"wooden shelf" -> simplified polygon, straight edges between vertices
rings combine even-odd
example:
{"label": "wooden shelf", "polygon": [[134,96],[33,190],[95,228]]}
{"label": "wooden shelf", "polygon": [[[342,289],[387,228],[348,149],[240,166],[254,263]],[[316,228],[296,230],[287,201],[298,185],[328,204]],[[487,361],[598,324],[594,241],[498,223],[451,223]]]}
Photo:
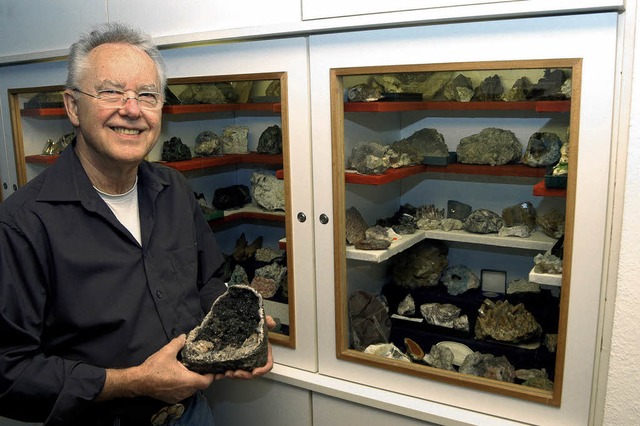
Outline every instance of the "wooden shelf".
{"label": "wooden shelf", "polygon": [[205,113],[210,113],[236,111],[263,111],[275,113],[281,113],[281,103],[250,103],[236,104],[230,103],[228,104],[205,104],[183,105],[165,105],[163,108],[163,114],[182,114]]}
{"label": "wooden shelf", "polygon": [[443,111],[534,111],[539,113],[546,112],[551,112],[555,113],[564,112],[569,112],[571,107],[571,100],[561,100],[559,101],[520,101],[508,102],[504,101],[480,102],[431,101],[417,102],[413,101],[405,102],[387,102],[383,101],[369,102],[345,102],[344,107],[344,112],[396,112],[422,110]]}
{"label": "wooden shelf", "polygon": [[545,169],[532,167],[520,164],[505,165],[497,166],[454,163],[445,166],[423,165],[419,165],[387,170],[384,174],[378,175],[366,175],[355,172],[345,172],[345,183],[373,185],[379,185],[403,179],[410,176],[426,172],[435,173],[467,174],[493,176],[530,177],[540,178],[545,176]]}
{"label": "wooden shelf", "polygon": [[225,210],[223,218],[214,219],[209,221],[210,226],[214,226],[220,224],[249,219],[250,220],[263,220],[275,222],[285,222],[285,211],[268,211],[256,205],[250,204],[239,209],[231,210]]}
{"label": "wooden shelf", "polygon": [[59,155],[29,155],[25,157],[25,162],[29,164],[50,165],[54,163],[59,157]]}
{"label": "wooden shelf", "polygon": [[566,197],[566,188],[547,188],[544,180],[543,180],[534,185],[533,190],[533,195],[538,196]]}
{"label": "wooden shelf", "polygon": [[53,118],[66,117],[66,112],[64,108],[61,107],[57,108],[27,108],[20,110],[20,115],[24,117],[47,118]]}
{"label": "wooden shelf", "polygon": [[195,157],[189,160],[178,161],[174,162],[159,162],[162,164],[182,172],[209,168],[232,164],[245,164],[249,163],[260,164],[270,164],[281,165],[283,162],[283,156],[280,154],[262,154],[254,152],[244,154],[230,154],[218,156],[206,157]]}

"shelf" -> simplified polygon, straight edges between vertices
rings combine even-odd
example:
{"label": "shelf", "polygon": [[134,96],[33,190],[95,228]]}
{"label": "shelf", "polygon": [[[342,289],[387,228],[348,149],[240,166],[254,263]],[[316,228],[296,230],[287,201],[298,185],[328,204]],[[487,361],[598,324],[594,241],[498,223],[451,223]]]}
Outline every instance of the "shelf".
{"label": "shelf", "polygon": [[520,164],[510,164],[497,166],[454,163],[445,166],[423,165],[419,165],[387,170],[384,174],[376,175],[366,175],[350,171],[345,173],[345,183],[373,185],[379,185],[403,179],[410,176],[422,173],[439,173],[462,174],[493,176],[528,177],[542,178],[545,174],[545,168],[540,168],[532,167]]}
{"label": "shelf", "polygon": [[54,163],[59,157],[59,155],[45,155],[39,154],[41,155],[29,155],[25,157],[25,162],[29,164],[50,165]]}
{"label": "shelf", "polygon": [[533,190],[533,195],[538,196],[566,197],[566,188],[547,188],[544,180],[543,180],[534,185]]}
{"label": "shelf", "polygon": [[49,117],[53,118],[62,117],[66,117],[66,110],[62,107],[55,108],[27,108],[20,110],[20,115],[24,117],[48,118]]}
{"label": "shelf", "polygon": [[425,239],[432,239],[451,242],[461,242],[471,244],[504,247],[527,250],[544,251],[550,250],[556,242],[556,240],[540,232],[533,232],[529,238],[511,237],[501,237],[497,233],[489,234],[476,234],[463,231],[453,231],[429,230],[427,231],[417,231],[416,233],[408,235],[402,235],[402,239],[392,242],[391,246],[385,250],[359,250],[352,246],[347,246],[346,251],[346,255],[347,259],[359,260],[378,263],[386,260]]}
{"label": "shelf", "polygon": [[540,273],[534,272],[534,269],[532,268],[529,274],[529,281],[542,285],[554,286],[559,287],[562,285],[562,274],[558,274]]}
{"label": "shelf", "polygon": [[164,114],[181,114],[204,113],[210,113],[236,111],[265,111],[275,113],[281,113],[281,103],[250,103],[236,104],[230,103],[228,104],[205,104],[183,105],[165,105],[162,110]]}
{"label": "shelf", "polygon": [[555,113],[562,112],[569,112],[571,107],[571,100],[561,100],[559,101],[525,101],[503,102],[499,101],[487,102],[426,101],[422,102],[387,102],[383,101],[369,102],[344,102],[344,112],[396,112],[422,110],[443,111],[520,111],[551,112]]}
{"label": "shelf", "polygon": [[174,162],[158,162],[164,165],[175,169],[182,172],[202,169],[232,164],[245,164],[249,163],[262,164],[270,164],[281,165],[283,162],[283,156],[280,154],[262,154],[254,152],[244,154],[231,154],[218,156],[204,157],[195,157],[189,160],[178,161]]}
{"label": "shelf", "polygon": [[216,219],[209,221],[209,225],[215,225],[223,223],[233,222],[239,220],[249,219],[254,220],[264,220],[276,222],[285,222],[285,211],[268,211],[256,205],[250,204],[241,208],[233,210],[225,210],[223,218]]}

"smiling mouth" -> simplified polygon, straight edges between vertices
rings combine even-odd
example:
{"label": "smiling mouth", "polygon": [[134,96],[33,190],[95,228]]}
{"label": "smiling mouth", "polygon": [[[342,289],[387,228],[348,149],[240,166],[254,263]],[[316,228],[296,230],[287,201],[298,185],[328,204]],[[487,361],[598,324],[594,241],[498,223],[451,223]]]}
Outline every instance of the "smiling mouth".
{"label": "smiling mouth", "polygon": [[129,129],[117,127],[114,127],[111,129],[117,133],[128,135],[137,135],[141,133],[141,131],[139,130],[133,129]]}

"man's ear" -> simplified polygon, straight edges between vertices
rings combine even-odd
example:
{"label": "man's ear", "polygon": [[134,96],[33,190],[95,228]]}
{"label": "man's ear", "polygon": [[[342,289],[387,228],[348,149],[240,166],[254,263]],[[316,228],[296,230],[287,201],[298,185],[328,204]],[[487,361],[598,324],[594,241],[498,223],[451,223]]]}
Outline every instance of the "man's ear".
{"label": "man's ear", "polygon": [[78,127],[80,123],[78,115],[78,105],[73,93],[70,89],[66,89],[63,93],[63,98],[66,112],[69,119],[74,126]]}

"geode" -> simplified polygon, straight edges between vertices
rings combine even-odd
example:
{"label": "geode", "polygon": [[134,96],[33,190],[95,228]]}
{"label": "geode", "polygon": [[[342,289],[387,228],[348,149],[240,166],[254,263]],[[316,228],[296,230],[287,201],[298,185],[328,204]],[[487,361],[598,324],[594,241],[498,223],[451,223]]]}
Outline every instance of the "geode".
{"label": "geode", "polygon": [[238,184],[216,189],[213,196],[212,205],[219,210],[226,210],[240,208],[252,201],[249,189],[246,185]]}
{"label": "geode", "polygon": [[561,157],[560,150],[562,146],[562,142],[556,133],[548,132],[535,132],[530,137],[526,148],[522,158],[521,162],[532,167],[542,167],[556,164]]}
{"label": "geode", "polygon": [[282,144],[282,133],[281,128],[277,125],[273,125],[264,130],[259,139],[256,151],[263,154],[278,154],[282,153],[283,149]]}
{"label": "geode", "polygon": [[258,292],[247,286],[236,285],[231,287],[213,303],[210,311],[203,320],[201,324],[188,333],[185,346],[182,351],[182,362],[188,369],[202,374],[209,373],[217,374],[232,370],[242,370],[249,371],[266,364],[268,356],[268,334],[262,298]]}
{"label": "geode", "polygon": [[459,295],[471,289],[480,288],[480,280],[471,269],[464,265],[454,265],[449,267],[445,270],[442,278],[442,282],[447,288],[447,292],[451,295]]}
{"label": "geode", "polygon": [[523,147],[515,135],[512,131],[496,128],[485,128],[480,133],[468,136],[461,139],[457,147],[457,162],[467,164],[488,164],[493,166],[506,164],[519,161],[522,155]]}

